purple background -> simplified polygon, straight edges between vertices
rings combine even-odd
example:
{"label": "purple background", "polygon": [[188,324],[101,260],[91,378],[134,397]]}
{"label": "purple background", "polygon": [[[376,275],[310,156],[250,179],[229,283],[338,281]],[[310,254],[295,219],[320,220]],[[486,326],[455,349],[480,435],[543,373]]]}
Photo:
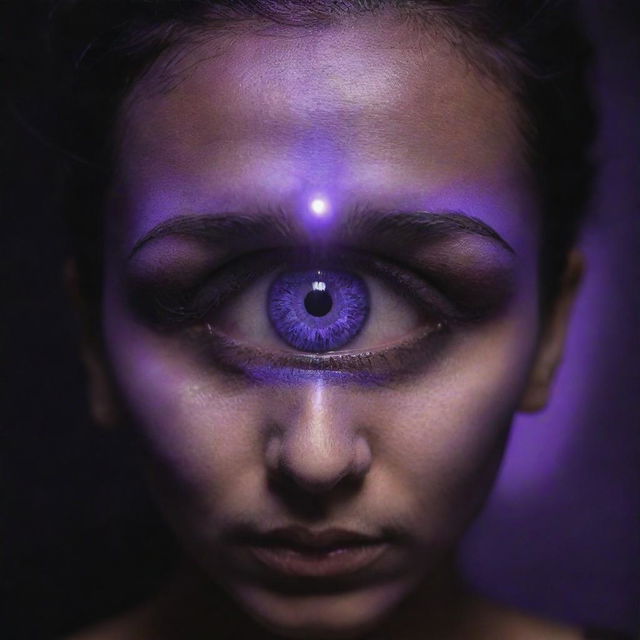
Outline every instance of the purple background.
{"label": "purple background", "polygon": [[[160,580],[170,565],[173,546],[145,492],[128,445],[120,434],[100,431],[90,424],[84,394],[84,379],[76,348],[77,329],[62,290],[63,228],[50,211],[56,192],[60,153],[41,131],[53,122],[46,97],[57,83],[43,71],[45,4],[32,0],[0,2],[0,70],[8,88],[0,103],[0,201],[1,213],[0,260],[3,309],[0,318],[0,561],[0,634],[3,639],[44,639],[132,605]],[[602,127],[597,153],[603,165],[592,208],[593,214],[582,241],[590,267],[577,305],[565,358],[550,407],[542,414],[518,418],[498,485],[487,508],[466,540],[463,562],[467,576],[484,593],[542,614],[585,625],[631,630],[640,626],[640,349],[638,345],[640,264],[640,54],[637,0],[590,0],[586,5],[587,20],[600,51],[593,82],[602,113]]]}
{"label": "purple background", "polygon": [[603,163],[592,204],[592,216],[581,243],[589,268],[576,306],[567,347],[550,406],[540,414],[517,417],[507,456],[490,504],[467,539],[464,567],[471,579],[484,593],[550,616],[606,627],[634,629],[640,625],[640,314],[640,47],[637,12],[631,3],[591,1],[584,12],[599,52],[594,76],[595,93],[600,103],[601,128],[595,156]]}

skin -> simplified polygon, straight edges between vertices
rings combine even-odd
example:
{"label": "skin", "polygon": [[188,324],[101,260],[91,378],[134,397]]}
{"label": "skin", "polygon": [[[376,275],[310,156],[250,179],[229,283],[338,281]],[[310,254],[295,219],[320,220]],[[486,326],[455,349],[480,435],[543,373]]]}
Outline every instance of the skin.
{"label": "skin", "polygon": [[[159,502],[197,569],[164,599],[82,638],[174,637],[163,617],[174,611],[183,634],[187,624],[253,637],[356,638],[473,637],[547,638],[576,637],[570,631],[465,596],[450,576],[451,558],[457,542],[490,491],[514,412],[543,408],[561,352],[569,314],[581,270],[580,254],[572,253],[559,295],[547,318],[538,317],[539,211],[531,188],[518,127],[519,111],[508,91],[470,67],[446,42],[418,33],[392,16],[365,16],[324,29],[260,32],[245,28],[229,35],[211,34],[194,48],[183,47],[168,79],[160,63],[137,84],[121,110],[118,170],[110,201],[103,310],[104,344],[86,344],[94,416],[101,423],[132,422],[144,445],[150,478]],[[186,330],[160,331],[137,315],[126,292],[132,281],[147,283],[213,271],[228,258],[228,246],[175,235],[149,241],[130,259],[135,244],[159,224],[186,215],[216,215],[230,211],[268,217],[267,207],[280,209],[293,230],[290,245],[310,247],[344,242],[344,228],[354,210],[366,206],[376,211],[458,211],[477,218],[500,235],[513,251],[488,237],[466,234],[413,246],[409,256],[421,263],[433,257],[459,265],[472,290],[491,291],[497,278],[510,283],[500,304],[480,322],[457,325],[427,360],[410,372],[397,371],[377,385],[312,371],[294,382],[280,375],[260,380],[227,372],[185,338]],[[316,531],[335,526],[376,535],[389,526],[402,534],[365,576],[345,585],[326,583],[324,592],[296,595],[276,590],[243,551],[224,537],[235,525],[247,521],[264,529],[298,523]],[[370,323],[350,349],[379,349],[396,343],[425,321],[405,299],[367,274],[373,293]],[[272,332],[263,306],[267,279],[250,286],[215,318],[219,329],[268,351],[290,351]],[[199,602],[208,589],[225,603],[225,623]],[[330,216],[318,222],[307,205],[320,194],[330,205]],[[354,239],[357,249],[376,252],[373,240]]]}

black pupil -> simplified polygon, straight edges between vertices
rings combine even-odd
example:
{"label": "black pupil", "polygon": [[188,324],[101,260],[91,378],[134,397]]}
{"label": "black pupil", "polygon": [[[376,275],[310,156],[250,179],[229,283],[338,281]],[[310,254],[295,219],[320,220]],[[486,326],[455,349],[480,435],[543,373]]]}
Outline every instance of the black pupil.
{"label": "black pupil", "polygon": [[306,295],[304,302],[305,308],[308,313],[316,317],[321,317],[329,313],[332,307],[332,299],[330,294],[327,291],[313,290]]}

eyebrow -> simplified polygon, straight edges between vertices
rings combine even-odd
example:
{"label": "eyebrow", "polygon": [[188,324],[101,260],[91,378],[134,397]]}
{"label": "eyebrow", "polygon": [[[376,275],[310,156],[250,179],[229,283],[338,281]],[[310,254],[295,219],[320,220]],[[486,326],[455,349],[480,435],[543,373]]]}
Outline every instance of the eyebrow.
{"label": "eyebrow", "polygon": [[[347,239],[373,238],[390,234],[404,237],[414,242],[418,239],[439,240],[469,234],[494,240],[512,254],[516,253],[512,246],[493,228],[478,218],[459,211],[383,211],[362,208],[352,211],[338,227],[337,235]],[[168,236],[193,238],[213,243],[246,242],[248,238],[259,238],[261,243],[291,242],[300,236],[299,230],[291,224],[291,218],[282,210],[268,210],[251,214],[229,213],[179,215],[156,225],[136,242],[130,253],[130,259],[147,244],[155,240]]]}

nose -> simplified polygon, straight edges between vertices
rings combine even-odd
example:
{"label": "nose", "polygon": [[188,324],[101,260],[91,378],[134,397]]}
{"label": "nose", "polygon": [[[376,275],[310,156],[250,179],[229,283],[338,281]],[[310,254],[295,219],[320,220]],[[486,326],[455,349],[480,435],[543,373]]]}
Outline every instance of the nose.
{"label": "nose", "polygon": [[304,492],[318,495],[327,493],[339,485],[362,480],[370,469],[372,460],[371,449],[365,433],[356,423],[343,398],[339,400],[325,386],[317,385],[298,394],[298,401],[294,410],[288,413],[272,432],[267,443],[266,452],[267,467],[272,475],[291,483]]}

